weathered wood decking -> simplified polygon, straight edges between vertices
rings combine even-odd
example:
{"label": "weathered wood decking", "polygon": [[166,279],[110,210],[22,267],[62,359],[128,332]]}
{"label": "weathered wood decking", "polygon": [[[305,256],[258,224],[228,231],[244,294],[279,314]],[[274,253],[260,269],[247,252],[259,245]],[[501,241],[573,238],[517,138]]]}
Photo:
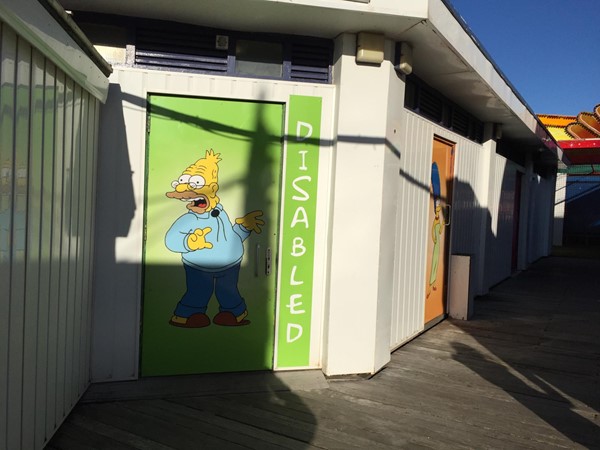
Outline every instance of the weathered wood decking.
{"label": "weathered wood decking", "polygon": [[270,374],[215,376],[200,381],[185,377],[173,387],[161,389],[157,380],[92,389],[87,396],[88,400],[135,397],[142,399],[79,404],[50,442],[48,449],[190,449],[361,448],[509,449],[600,448],[600,260],[551,257],[539,261],[531,269],[495,287],[490,294],[477,300],[475,320],[464,322],[446,320],[395,352],[388,367],[369,380],[325,381],[314,373],[277,376]]}

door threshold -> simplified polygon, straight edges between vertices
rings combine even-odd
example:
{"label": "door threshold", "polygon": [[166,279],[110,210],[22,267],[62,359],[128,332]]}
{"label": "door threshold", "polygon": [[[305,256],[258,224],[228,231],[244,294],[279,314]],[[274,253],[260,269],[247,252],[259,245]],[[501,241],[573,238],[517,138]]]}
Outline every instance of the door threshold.
{"label": "door threshold", "polygon": [[83,396],[80,401],[86,403],[144,399],[201,396],[279,391],[294,391],[324,389],[330,387],[323,373],[319,368],[310,370],[286,371],[275,372],[271,371],[262,371],[206,374],[151,377],[141,378],[137,380],[112,382],[92,383]]}

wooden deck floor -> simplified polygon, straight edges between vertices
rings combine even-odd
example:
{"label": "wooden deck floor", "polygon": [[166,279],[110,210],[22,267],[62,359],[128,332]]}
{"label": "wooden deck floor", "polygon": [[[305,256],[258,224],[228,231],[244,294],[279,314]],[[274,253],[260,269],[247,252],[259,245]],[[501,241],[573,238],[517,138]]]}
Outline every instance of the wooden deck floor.
{"label": "wooden deck floor", "polygon": [[243,448],[264,449],[287,448],[369,449],[373,448],[502,449],[600,448],[600,260],[552,257],[541,260],[529,270],[499,285],[488,295],[477,300],[475,319],[467,322],[446,320],[395,352],[389,365],[372,379],[299,383],[291,392],[280,379],[261,385],[249,383],[248,388],[217,389],[186,394],[181,390],[163,394],[144,386],[129,397],[144,397],[143,392],[152,392],[141,399],[79,404],[48,445],[48,449],[228,449]]}

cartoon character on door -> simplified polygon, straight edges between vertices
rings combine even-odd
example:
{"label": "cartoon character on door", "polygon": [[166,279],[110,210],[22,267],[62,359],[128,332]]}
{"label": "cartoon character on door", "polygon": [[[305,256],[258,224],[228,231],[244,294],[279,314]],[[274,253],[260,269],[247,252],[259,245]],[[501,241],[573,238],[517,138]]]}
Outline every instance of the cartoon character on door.
{"label": "cartoon character on door", "polygon": [[437,164],[433,162],[432,167],[431,184],[433,196],[433,209],[434,217],[432,222],[431,235],[433,246],[430,275],[429,276],[428,287],[426,295],[426,299],[430,297],[432,291],[437,290],[437,278],[440,255],[441,239],[445,223],[443,216],[441,219],[441,202],[440,197],[441,191],[439,171]]}
{"label": "cartoon character on door", "polygon": [[249,324],[247,306],[238,289],[238,278],[244,251],[243,244],[252,231],[260,234],[264,221],[259,217],[263,214],[261,210],[251,212],[238,219],[232,224],[217,195],[218,186],[218,165],[221,159],[212,149],[206,151],[205,156],[186,168],[172,184],[174,190],[166,193],[166,197],[186,202],[187,212],[176,220],[167,232],[165,239],[166,248],[174,252],[181,253],[186,276],[186,291],[177,305],[169,322],[172,326],[188,328],[202,328],[210,325],[211,321],[206,312],[209,300],[214,293],[219,304],[219,312],[213,317],[212,322],[217,325],[228,326],[240,326]]}

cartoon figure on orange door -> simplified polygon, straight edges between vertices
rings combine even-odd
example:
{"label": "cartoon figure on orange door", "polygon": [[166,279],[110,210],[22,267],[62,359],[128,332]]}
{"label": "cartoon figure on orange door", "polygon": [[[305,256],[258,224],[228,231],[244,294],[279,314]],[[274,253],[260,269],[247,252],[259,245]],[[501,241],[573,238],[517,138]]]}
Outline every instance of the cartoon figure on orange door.
{"label": "cartoon figure on orange door", "polygon": [[431,182],[434,204],[434,217],[432,222],[431,235],[434,246],[433,244],[431,267],[428,286],[427,289],[426,298],[429,298],[432,291],[437,291],[437,278],[440,254],[441,239],[444,227],[446,224],[441,216],[441,207],[440,202],[441,186],[438,165],[434,162],[432,166]]}
{"label": "cartoon figure on orange door", "polygon": [[186,276],[186,284],[187,290],[177,305],[169,322],[173,326],[188,328],[201,328],[210,325],[211,321],[206,312],[208,303],[214,291],[219,305],[219,312],[213,317],[212,322],[217,325],[228,326],[240,326],[249,324],[247,306],[238,289],[238,277],[244,250],[243,242],[253,231],[260,234],[264,221],[259,218],[263,211],[253,211],[238,219],[232,224],[217,195],[218,186],[218,164],[221,160],[220,154],[215,154],[212,149],[206,151],[205,157],[199,160],[184,170],[177,180],[172,183],[173,191],[165,193],[167,197],[185,202],[188,211],[174,222],[166,235],[165,242],[168,249],[181,254]]}

